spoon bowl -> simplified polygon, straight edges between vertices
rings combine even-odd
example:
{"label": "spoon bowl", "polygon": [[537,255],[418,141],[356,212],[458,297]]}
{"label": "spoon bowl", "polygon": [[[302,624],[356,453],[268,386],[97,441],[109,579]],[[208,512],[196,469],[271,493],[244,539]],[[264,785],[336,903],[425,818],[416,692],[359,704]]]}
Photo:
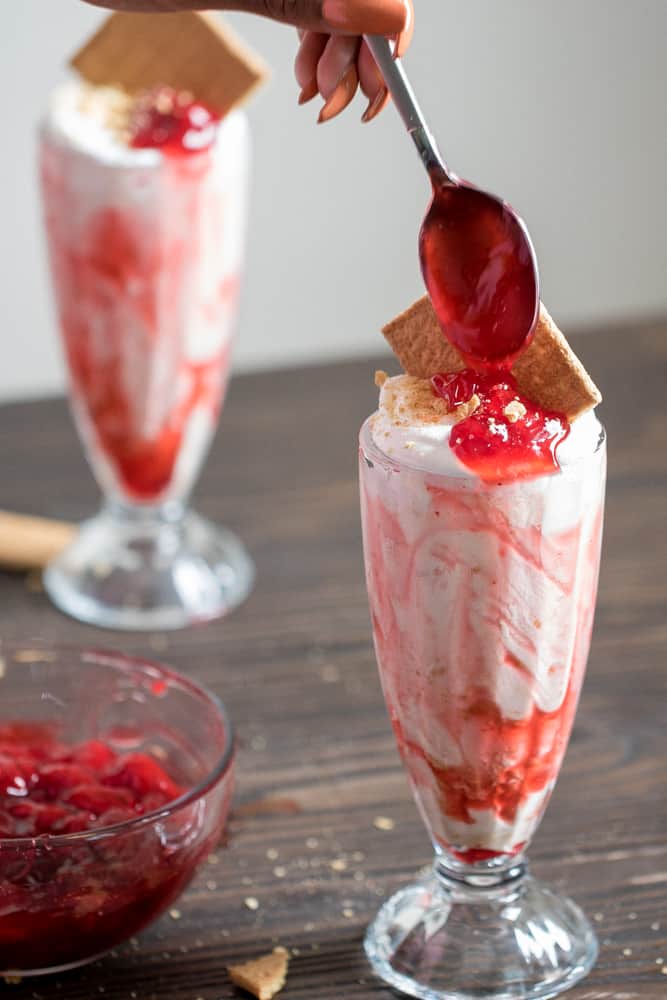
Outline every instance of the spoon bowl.
{"label": "spoon bowl", "polygon": [[419,240],[421,268],[425,283],[444,334],[471,365],[478,367],[508,367],[529,342],[537,322],[539,307],[538,273],[535,253],[526,226],[507,203],[471,185],[451,179],[434,181],[432,201],[422,225]]}

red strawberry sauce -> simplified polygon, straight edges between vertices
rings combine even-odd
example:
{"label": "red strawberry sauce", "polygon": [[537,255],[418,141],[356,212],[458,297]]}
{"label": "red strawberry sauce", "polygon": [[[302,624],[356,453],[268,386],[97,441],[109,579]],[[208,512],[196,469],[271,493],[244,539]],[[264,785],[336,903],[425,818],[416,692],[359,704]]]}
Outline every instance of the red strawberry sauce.
{"label": "red strawberry sauce", "polygon": [[451,411],[477,396],[479,404],[475,411],[456,425],[450,437],[450,446],[461,462],[484,481],[491,482],[531,478],[555,472],[559,468],[556,455],[557,447],[569,435],[569,423],[562,414],[545,410],[522,395],[513,376],[504,370],[483,373],[468,369],[458,373],[433,375],[432,381],[433,391],[447,402]]}
{"label": "red strawberry sauce", "polygon": [[74,744],[58,740],[47,725],[11,722],[0,725],[0,971],[45,971],[86,961],[125,940],[160,914],[182,892],[200,861],[212,849],[221,827],[202,826],[201,800],[178,808],[166,816],[105,833],[105,828],[149,814],[177,798],[184,790],[160,761],[146,752],[120,753],[98,738]]}

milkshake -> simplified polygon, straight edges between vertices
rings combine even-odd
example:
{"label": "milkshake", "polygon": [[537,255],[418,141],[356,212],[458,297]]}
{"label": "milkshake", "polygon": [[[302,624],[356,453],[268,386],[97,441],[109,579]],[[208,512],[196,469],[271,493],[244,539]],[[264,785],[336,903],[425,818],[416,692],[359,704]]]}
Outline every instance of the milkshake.
{"label": "milkshake", "polygon": [[74,80],[55,93],[41,132],[41,180],[54,289],[69,370],[73,408],[95,473],[106,495],[135,503],[155,504],[188,494],[215,430],[229,371],[231,342],[235,326],[245,233],[249,146],[248,126],[243,112],[234,111],[221,122],[203,106],[165,86],[135,99],[114,88],[96,88]]}
{"label": "milkshake", "polygon": [[460,462],[449,445],[457,426],[452,415],[438,415],[437,396],[421,401],[413,379],[405,374],[383,383],[378,413],[367,422],[361,436],[361,491],[368,589],[378,663],[391,722],[420,809],[437,848],[468,862],[518,852],[531,839],[555,782],[570,733],[588,655],[597,583],[605,474],[603,431],[592,411],[576,422],[559,452],[559,473],[507,482],[483,482]]}
{"label": "milkshake", "polygon": [[384,330],[407,372],[392,378],[378,372],[379,408],[363,425],[360,438],[360,492],[366,574],[375,649],[384,696],[397,744],[435,853],[433,873],[399,891],[382,908],[367,933],[365,947],[374,969],[393,987],[428,1000],[480,997],[503,999],[553,996],[585,975],[597,955],[596,937],[579,907],[547,889],[528,874],[523,854],[537,829],[558,776],[574,720],[589,651],[598,579],[606,467],[605,435],[593,409],[600,395],[544,309],[533,342],[515,365],[474,368],[445,341],[425,299]]}
{"label": "milkshake", "polygon": [[246,226],[250,144],[248,122],[239,106],[264,79],[267,69],[228,27],[214,15],[183,11],[160,15],[112,13],[70,61],[75,74],[52,97],[40,131],[40,171],[46,234],[58,317],[68,369],[72,410],[90,465],[105,497],[101,513],[83,524],[72,545],[47,568],[44,585],[55,604],[73,617],[105,627],[129,629],[172,629],[222,616],[246,596],[254,578],[251,561],[236,536],[190,512],[186,504],[218,423],[228,379],[241,280]]}

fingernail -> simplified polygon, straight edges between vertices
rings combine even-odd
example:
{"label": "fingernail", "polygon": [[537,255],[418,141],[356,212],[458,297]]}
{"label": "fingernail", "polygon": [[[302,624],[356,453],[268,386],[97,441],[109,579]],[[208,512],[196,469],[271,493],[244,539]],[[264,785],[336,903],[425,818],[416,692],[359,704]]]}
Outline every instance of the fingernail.
{"label": "fingernail", "polygon": [[368,106],[361,119],[362,123],[368,123],[374,119],[383,109],[388,101],[389,95],[387,88],[383,87],[374,98],[370,101]]}
{"label": "fingernail", "polygon": [[309,83],[309,84],[302,88],[298,98],[298,103],[300,106],[304,105],[314,99],[317,95],[319,91],[316,79],[315,79]]}
{"label": "fingernail", "polygon": [[322,107],[318,119],[318,124],[322,124],[329,121],[343,111],[353,98],[356,92],[358,84],[358,76],[355,66],[350,66],[343,75],[331,95]]}
{"label": "fingernail", "polygon": [[324,20],[334,29],[351,34],[379,34],[387,36],[398,36],[404,29],[409,15],[405,0],[355,0],[323,0],[322,11]]}

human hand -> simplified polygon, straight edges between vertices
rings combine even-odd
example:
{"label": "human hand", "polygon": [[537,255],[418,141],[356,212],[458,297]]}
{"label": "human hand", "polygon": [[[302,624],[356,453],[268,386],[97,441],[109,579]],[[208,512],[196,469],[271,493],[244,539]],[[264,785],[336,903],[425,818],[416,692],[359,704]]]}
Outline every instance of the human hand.
{"label": "human hand", "polygon": [[233,10],[261,15],[298,27],[300,44],[295,64],[295,74],[301,90],[298,103],[305,104],[320,94],[325,102],[318,119],[320,123],[328,121],[344,110],[353,99],[359,86],[370,102],[361,120],[367,122],[376,117],[388,101],[388,91],[370,51],[361,36],[365,34],[379,34],[396,39],[396,54],[400,56],[406,51],[412,37],[414,14],[411,0],[86,0],[97,6],[127,11],[160,12],[201,9]]}

